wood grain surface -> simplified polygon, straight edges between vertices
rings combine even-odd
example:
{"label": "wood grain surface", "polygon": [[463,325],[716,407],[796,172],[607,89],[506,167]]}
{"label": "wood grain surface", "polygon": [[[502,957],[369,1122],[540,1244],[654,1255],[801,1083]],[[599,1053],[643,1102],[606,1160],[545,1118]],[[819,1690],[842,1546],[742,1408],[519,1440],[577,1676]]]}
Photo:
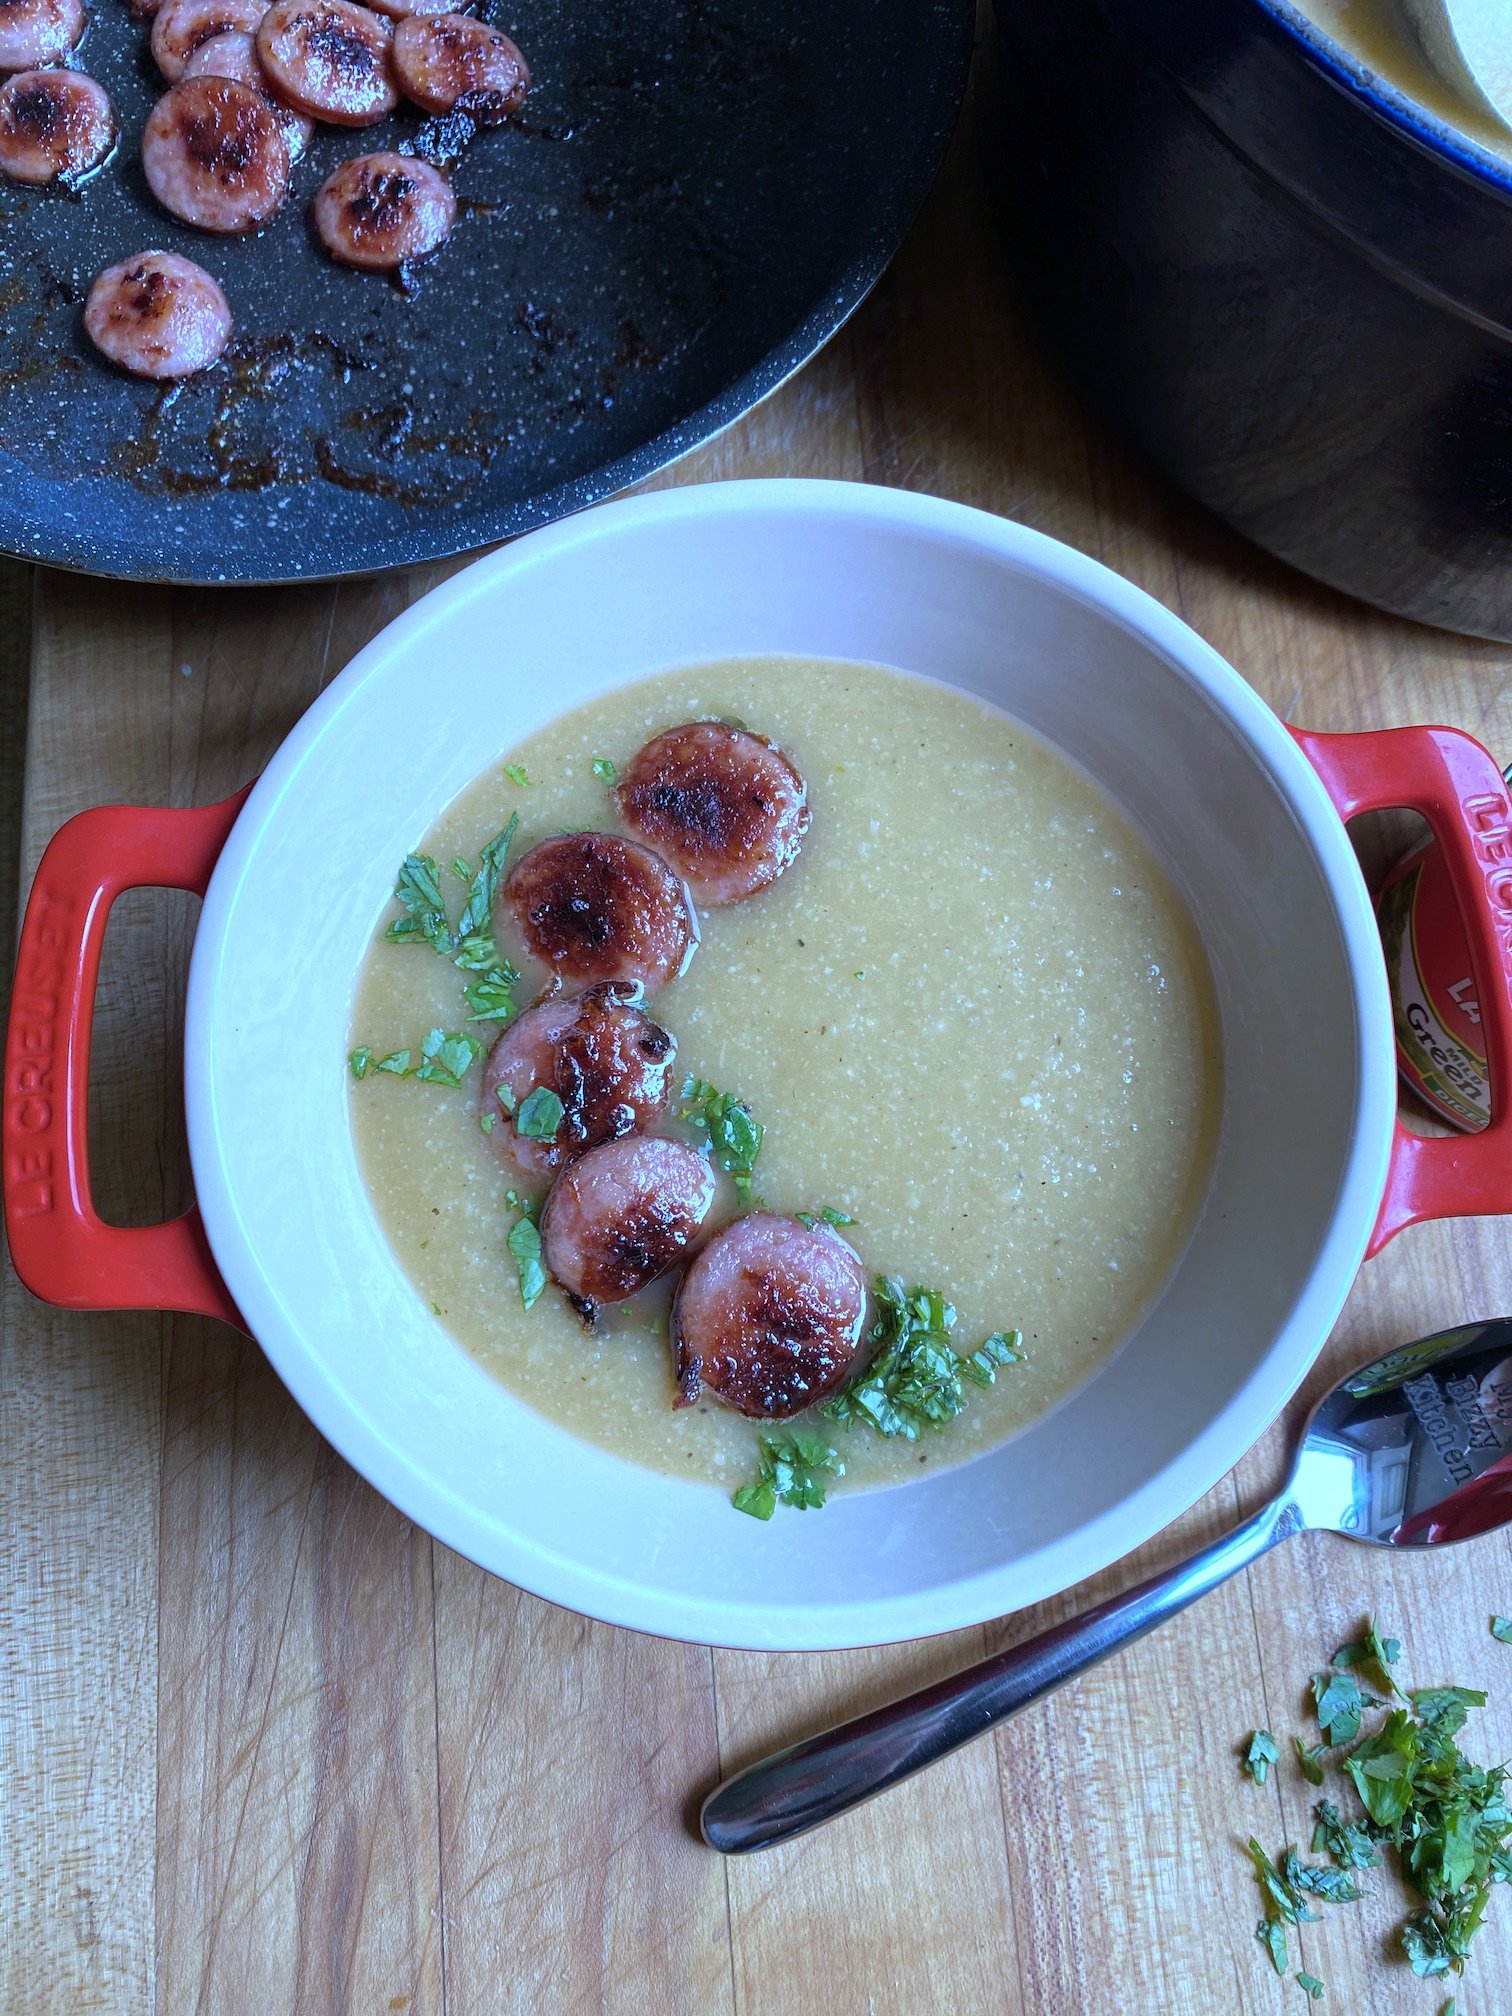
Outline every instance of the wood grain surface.
{"label": "wood grain surface", "polygon": [[[1465,1739],[1486,1762],[1512,1754],[1512,1651],[1488,1636],[1488,1612],[1512,1612],[1512,1542],[1498,1536],[1417,1560],[1321,1539],[1294,1541],[1156,1636],[910,1785],[789,1849],[729,1865],[697,1845],[691,1812],[720,1771],[1059,1619],[1222,1530],[1280,1478],[1284,1427],[1169,1532],[1100,1578],[1035,1611],[938,1641],[828,1657],[708,1652],[592,1624],[494,1581],[400,1518],[320,1442],[252,1345],[204,1320],[62,1314],[39,1307],[6,1278],[1,1392],[7,1561],[0,1593],[1,2010],[187,2016],[612,2011],[755,2015],[1249,2016],[1312,2007],[1260,1954],[1244,1836],[1307,1843],[1311,1789],[1285,1764],[1262,1791],[1239,1774],[1236,1749],[1253,1725],[1305,1729],[1308,1675],[1368,1610],[1405,1639],[1412,1680],[1486,1686],[1493,1701]],[[1512,756],[1512,653],[1378,617],[1272,564],[1173,494],[1084,411],[1025,325],[987,213],[969,121],[937,191],[885,282],[823,356],[761,409],[664,481],[795,472],[922,488],[1018,518],[1099,557],[1177,610],[1287,716],[1325,730],[1446,719]],[[23,699],[6,689],[0,792],[23,885],[62,819],[104,799],[186,804],[222,796],[255,773],[326,679],[445,569],[275,591],[163,592],[47,575],[38,581],[23,806],[15,789]],[[101,1200],[125,1220],[158,1217],[188,1192],[176,1071],[191,902],[152,894],[121,904],[112,923],[96,1042],[92,1133]],[[1512,1248],[1505,1224],[1415,1229],[1368,1266],[1292,1417],[1349,1362],[1454,1321],[1512,1311]],[[1322,2010],[1437,2016],[1448,1989],[1414,1979],[1389,1942],[1402,1897],[1384,1880],[1375,1899],[1305,1928],[1293,1956],[1329,1984]],[[1498,1893],[1458,2001],[1463,2016],[1512,2010],[1512,1894]]]}

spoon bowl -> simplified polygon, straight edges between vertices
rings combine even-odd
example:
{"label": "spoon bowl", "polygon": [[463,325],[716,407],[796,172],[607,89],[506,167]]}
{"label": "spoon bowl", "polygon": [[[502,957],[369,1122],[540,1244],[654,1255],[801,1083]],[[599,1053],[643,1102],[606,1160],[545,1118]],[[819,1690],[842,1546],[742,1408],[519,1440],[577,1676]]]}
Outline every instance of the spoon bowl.
{"label": "spoon bowl", "polygon": [[1330,1531],[1373,1545],[1420,1548],[1476,1537],[1512,1522],[1512,1319],[1496,1319],[1440,1332],[1387,1354],[1345,1377],[1317,1404],[1304,1427],[1288,1483],[1279,1495],[1242,1525],[1187,1560],[1075,1618],[907,1698],[762,1759],[719,1785],[704,1802],[700,1822],[704,1840],[723,1853],[743,1853],[778,1844],[833,1819],[954,1751],[1173,1616],[1276,1544],[1300,1531]]}

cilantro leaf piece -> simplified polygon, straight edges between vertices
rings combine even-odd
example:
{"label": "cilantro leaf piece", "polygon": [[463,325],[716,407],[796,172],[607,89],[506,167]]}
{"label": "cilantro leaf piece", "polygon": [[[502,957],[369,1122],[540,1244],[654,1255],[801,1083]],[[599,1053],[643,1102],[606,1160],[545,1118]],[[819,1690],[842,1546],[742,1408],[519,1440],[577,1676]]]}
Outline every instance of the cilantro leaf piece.
{"label": "cilantro leaf piece", "polygon": [[1022,1333],[1016,1330],[1011,1332],[997,1331],[988,1336],[975,1352],[962,1356],[958,1365],[961,1375],[980,1387],[993,1385],[997,1369],[1024,1361]]}
{"label": "cilantro leaf piece", "polygon": [[1490,1620],[1491,1635],[1500,1642],[1512,1645],[1512,1617],[1493,1615]]}
{"label": "cilantro leaf piece", "polygon": [[494,1112],[486,1110],[479,1114],[480,1129],[486,1134],[492,1134],[497,1121],[497,1116]]}
{"label": "cilantro leaf piece", "polygon": [[1361,1743],[1344,1764],[1370,1817],[1383,1828],[1395,1828],[1412,1802],[1415,1775],[1421,1747],[1418,1730],[1405,1710],[1395,1710],[1387,1718],[1381,1729]]}
{"label": "cilantro leaf piece", "polygon": [[558,1094],[549,1087],[537,1086],[520,1101],[514,1115],[516,1129],[520,1137],[550,1142],[554,1140],[565,1116],[564,1104]]}
{"label": "cilantro leaf piece", "polygon": [[795,1220],[810,1230],[814,1230],[817,1222],[813,1214],[806,1211],[799,1211],[794,1214]]}
{"label": "cilantro leaf piece", "polygon": [[683,1085],[680,1117],[707,1132],[715,1159],[721,1169],[732,1176],[742,1204],[751,1203],[753,1172],[765,1131],[744,1102],[729,1092],[721,1093],[708,1081],[689,1076]]}
{"label": "cilantro leaf piece", "polygon": [[406,1048],[388,1054],[379,1060],[375,1068],[379,1072],[402,1076],[410,1075],[412,1054],[410,1049]]}
{"label": "cilantro leaf piece", "polygon": [[764,1477],[755,1482],[740,1486],[733,1494],[732,1503],[736,1509],[763,1521],[770,1520],[775,1511],[777,1501],[775,1489],[770,1479]]}
{"label": "cilantro leaf piece", "polygon": [[1457,2008],[1456,1998],[1451,1997],[1443,2006],[1439,2016],[1456,2016]]}
{"label": "cilantro leaf piece", "polygon": [[1298,1970],[1296,1978],[1300,1986],[1304,1988],[1312,2000],[1321,1999],[1326,1992],[1324,1983],[1316,1977],[1303,1970]]}
{"label": "cilantro leaf piece", "polygon": [[1313,1785],[1320,1786],[1324,1783],[1324,1772],[1319,1759],[1329,1746],[1323,1741],[1309,1749],[1299,1737],[1293,1736],[1293,1740],[1297,1761],[1304,1777]]}
{"label": "cilantro leaf piece", "polygon": [[1313,1854],[1325,1849],[1340,1869],[1378,1867],[1380,1859],[1363,1824],[1355,1821],[1346,1822],[1332,1803],[1324,1799],[1314,1806],[1315,1827],[1311,1845]]}
{"label": "cilantro leaf piece", "polygon": [[525,1310],[529,1311],[539,1298],[547,1283],[546,1271],[541,1258],[542,1247],[540,1234],[531,1214],[529,1205],[524,1205],[520,1216],[508,1234],[507,1243],[508,1249],[516,1264],[521,1300]]}
{"label": "cilantro leaf piece", "polygon": [[467,1034],[433,1029],[427,1035],[422,1046],[422,1062],[415,1070],[416,1079],[458,1089],[463,1078],[482,1054],[485,1046]]}
{"label": "cilantro leaf piece", "polygon": [[519,825],[519,813],[514,812],[503,830],[484,846],[480,853],[478,869],[471,882],[467,901],[458,924],[457,937],[462,941],[481,933],[491,932],[493,916],[506,859]]}
{"label": "cilantro leaf piece", "polygon": [[471,866],[464,857],[459,856],[452,859],[451,866],[453,874],[460,880],[465,883],[470,881],[474,872]]}
{"label": "cilantro leaf piece", "polygon": [[1415,1691],[1411,1696],[1413,1707],[1438,1740],[1453,1737],[1464,1725],[1470,1708],[1485,1706],[1488,1697],[1484,1691],[1454,1687]]}
{"label": "cilantro leaf piece", "polygon": [[1370,1671],[1378,1685],[1390,1695],[1400,1695],[1388,1669],[1400,1656],[1400,1641],[1394,1638],[1382,1639],[1373,1618],[1367,1618],[1360,1639],[1340,1647],[1332,1654],[1331,1665],[1347,1667],[1363,1666]]}
{"label": "cilantro leaf piece", "polygon": [[1274,1738],[1267,1730],[1257,1730],[1252,1732],[1247,1750],[1241,1761],[1241,1769],[1248,1773],[1261,1786],[1266,1783],[1271,1765],[1278,1761],[1280,1752]]}
{"label": "cilantro leaf piece", "polygon": [[354,1079],[360,1081],[365,1077],[374,1060],[374,1054],[370,1046],[364,1044],[356,1047],[349,1053],[348,1060],[349,1068]]}
{"label": "cilantro leaf piece", "polygon": [[463,996],[472,1013],[470,1019],[476,1022],[502,1022],[513,1018],[517,1005],[512,991],[519,978],[518,971],[508,962],[502,962],[499,966],[484,973],[480,979],[463,987]]}
{"label": "cilantro leaf piece", "polygon": [[1449,1947],[1444,1927],[1438,1917],[1430,1910],[1423,1910],[1407,1920],[1401,1929],[1400,1942],[1415,1974],[1422,1978],[1432,1978],[1449,1972],[1454,1965],[1454,1956]]}
{"label": "cilantro leaf piece", "polygon": [[757,1443],[758,1479],[737,1488],[732,1501],[736,1508],[762,1520],[770,1519],[778,1502],[800,1510],[821,1508],[826,1502],[826,1477],[843,1477],[845,1466],[834,1449],[813,1431],[797,1430],[785,1436],[760,1436]]}
{"label": "cilantro leaf piece", "polygon": [[1360,1732],[1363,1709],[1375,1703],[1363,1695],[1351,1674],[1345,1673],[1321,1673],[1313,1675],[1313,1688],[1319,1724],[1327,1746],[1338,1747],[1353,1742]]}
{"label": "cilantro leaf piece", "polygon": [[1365,1893],[1346,1871],[1322,1865],[1305,1865],[1294,1849],[1288,1848],[1283,1859],[1282,1872],[1287,1886],[1294,1896],[1312,1895],[1334,1903],[1358,1902]]}
{"label": "cilantro leaf piece", "polygon": [[820,1214],[825,1223],[837,1229],[855,1225],[858,1221],[854,1216],[825,1205]]}
{"label": "cilantro leaf piece", "polygon": [[530,788],[531,781],[524,765],[514,763],[503,765],[503,774],[518,788]]}
{"label": "cilantro leaf piece", "polygon": [[427,855],[409,855],[405,859],[396,882],[394,895],[405,914],[388,925],[383,936],[390,942],[425,942],[439,952],[449,955],[452,942],[435,860]]}
{"label": "cilantro leaf piece", "polygon": [[1256,1871],[1256,1879],[1267,1902],[1268,1913],[1291,1925],[1317,1920],[1319,1915],[1308,1908],[1255,1838],[1249,1837],[1247,1847]]}
{"label": "cilantro leaf piece", "polygon": [[592,774],[608,788],[612,788],[617,780],[617,768],[610,759],[601,757],[593,759],[591,764]]}
{"label": "cilantro leaf piece", "polygon": [[1263,1919],[1257,1924],[1255,1936],[1268,1953],[1277,1975],[1284,1978],[1289,1963],[1285,1927],[1276,1919]]}

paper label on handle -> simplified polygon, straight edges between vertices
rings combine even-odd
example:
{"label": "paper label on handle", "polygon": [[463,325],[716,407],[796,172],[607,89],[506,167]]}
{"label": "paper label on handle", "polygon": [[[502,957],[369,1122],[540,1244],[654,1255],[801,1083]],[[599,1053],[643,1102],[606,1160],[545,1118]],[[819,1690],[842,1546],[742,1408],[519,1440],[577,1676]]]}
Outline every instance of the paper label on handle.
{"label": "paper label on handle", "polygon": [[1431,843],[1399,864],[1382,889],[1376,905],[1392,998],[1399,1070],[1429,1106],[1458,1128],[1476,1132],[1489,1124],[1490,1090],[1485,1054],[1478,1044],[1480,1013],[1453,890],[1439,848]]}

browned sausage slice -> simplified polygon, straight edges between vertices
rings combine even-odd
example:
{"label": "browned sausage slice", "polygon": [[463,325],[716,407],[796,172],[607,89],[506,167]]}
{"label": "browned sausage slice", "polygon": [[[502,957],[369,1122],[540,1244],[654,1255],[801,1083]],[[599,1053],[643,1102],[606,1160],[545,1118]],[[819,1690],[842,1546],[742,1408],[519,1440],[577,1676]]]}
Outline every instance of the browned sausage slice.
{"label": "browned sausage slice", "polygon": [[656,736],[637,753],[617,787],[616,798],[624,821],[659,851],[685,879],[697,900],[710,906],[738,902],[776,879],[796,858],[810,823],[804,779],[792,764],[763,737],[720,721],[681,724]]}
{"label": "browned sausage slice", "polygon": [[141,147],[142,165],[153,194],[169,213],[206,231],[233,235],[258,228],[278,210],[288,192],[290,169],[288,149],[268,98],[232,80],[204,75],[176,83],[155,106],[144,127]]}
{"label": "browned sausage slice", "polygon": [[639,1135],[605,1143],[580,1156],[556,1179],[541,1218],[542,1253],[549,1271],[586,1317],[599,1305],[619,1303],[654,1281],[685,1255],[712,1207],[717,1183],[708,1161],[685,1143]]}
{"label": "browned sausage slice", "polygon": [[103,163],[115,142],[115,119],[107,94],[95,80],[79,72],[57,69],[20,72],[0,87],[0,172],[19,182],[37,186],[60,180],[73,185]]}
{"label": "browned sausage slice", "polygon": [[83,0],[0,0],[0,72],[30,70],[58,62],[78,43],[87,21]]}
{"label": "browned sausage slice", "polygon": [[147,250],[102,272],[92,285],[84,310],[85,329],[92,342],[109,361],[131,374],[165,381],[188,376],[213,364],[225,348],[232,329],[232,315],[224,295],[215,280],[194,262],[167,251]]}
{"label": "browned sausage slice", "polygon": [[518,860],[507,878],[502,900],[530,954],[574,981],[636,980],[652,992],[683,970],[696,942],[696,925],[685,889],[658,854],[632,841],[596,831],[558,836],[539,843]]}
{"label": "browned sausage slice", "polygon": [[[671,1094],[670,1074],[676,1055],[675,1039],[639,1007],[639,990],[632,985],[612,984],[589,989],[577,997],[555,997],[524,1012],[504,1028],[486,1061],[482,1081],[482,1113],[494,1120],[489,1137],[499,1159],[513,1172],[529,1177],[556,1169],[583,1149],[651,1126],[665,1113]],[[548,1139],[519,1134],[515,1116],[522,1101],[539,1086],[557,1094],[564,1112],[556,1134]]]}
{"label": "browned sausage slice", "polygon": [[266,0],[164,0],[154,19],[151,37],[152,54],[162,74],[172,83],[185,75],[189,59],[203,43],[224,32],[234,30],[250,34],[256,28],[266,10]]}
{"label": "browned sausage slice", "polygon": [[390,74],[391,31],[388,24],[369,9],[346,0],[281,0],[265,14],[256,32],[258,55],[276,95],[305,115],[334,124],[357,127],[376,123],[394,110],[399,98]]}
{"label": "browned sausage slice", "polygon": [[272,105],[293,165],[303,157],[313,133],[313,123],[302,115],[284,106],[272,97],[259,61],[253,36],[247,31],[227,30],[213,36],[198,46],[189,57],[184,70],[185,77],[207,75],[229,78],[261,94]]}
{"label": "browned sausage slice", "polygon": [[332,257],[344,264],[372,271],[392,270],[424,258],[444,244],[455,222],[456,201],[445,175],[425,161],[392,152],[378,152],[340,163],[317,193],[311,208],[316,230]]}
{"label": "browned sausage slice", "polygon": [[692,1404],[703,1390],[748,1417],[782,1419],[816,1403],[842,1384],[858,1359],[866,1323],[866,1280],[860,1259],[832,1228],[766,1213],[753,1213],[734,1221],[713,1237],[689,1267],[674,1302],[671,1327],[681,1405]]}
{"label": "browned sausage slice", "polygon": [[416,14],[400,21],[393,34],[393,68],[402,93],[429,114],[443,115],[460,105],[479,126],[502,123],[525,99],[531,76],[522,54],[508,36],[485,23],[460,13]]}
{"label": "browned sausage slice", "polygon": [[375,10],[396,22],[413,15],[440,14],[452,11],[452,0],[370,0]]}

